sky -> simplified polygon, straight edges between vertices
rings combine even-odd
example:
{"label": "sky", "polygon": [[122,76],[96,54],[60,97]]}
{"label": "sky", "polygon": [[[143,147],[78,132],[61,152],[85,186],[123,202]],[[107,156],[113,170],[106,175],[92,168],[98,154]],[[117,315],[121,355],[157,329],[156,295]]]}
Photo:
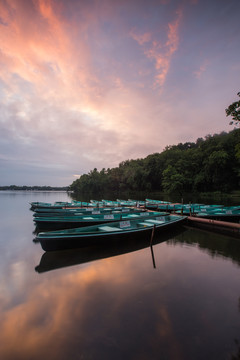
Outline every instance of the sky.
{"label": "sky", "polygon": [[233,130],[225,113],[226,107],[238,99],[237,94],[240,90],[240,4],[239,0],[52,0],[0,0],[0,186],[13,185],[67,186],[84,174],[95,168],[99,170],[116,167],[124,160],[143,158],[150,154],[163,151],[166,146],[187,142],[195,142],[198,138]]}

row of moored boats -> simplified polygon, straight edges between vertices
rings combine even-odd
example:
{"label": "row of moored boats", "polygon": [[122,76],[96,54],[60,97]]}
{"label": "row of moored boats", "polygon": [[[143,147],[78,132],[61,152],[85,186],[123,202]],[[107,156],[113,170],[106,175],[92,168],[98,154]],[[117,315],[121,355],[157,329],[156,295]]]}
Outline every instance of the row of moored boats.
{"label": "row of moored boats", "polygon": [[180,204],[157,200],[146,199],[145,201],[131,200],[123,200],[117,199],[116,201],[104,200],[92,200],[88,202],[75,201],[69,202],[55,202],[55,204],[39,202],[31,202],[31,208],[34,212],[33,217],[37,232],[36,240],[40,242],[43,249],[46,251],[80,247],[86,245],[97,244],[102,241],[107,242],[117,239],[125,239],[137,235],[149,233],[152,235],[154,230],[163,230],[172,227],[181,223],[190,215],[195,215],[200,217],[239,221],[240,217],[240,207],[226,207],[219,205],[189,204]]}
{"label": "row of moored boats", "polygon": [[145,236],[148,232],[152,236],[153,232],[174,227],[184,221],[187,217],[171,214],[166,211],[149,211],[146,207],[145,202],[132,200],[124,201],[120,200],[114,201],[96,201],[92,200],[88,203],[75,201],[69,202],[57,202],[53,204],[47,203],[35,202],[31,203],[31,209],[34,211],[33,216],[37,234],[36,240],[40,242],[44,251],[52,251],[73,248],[77,248],[88,245],[95,245],[101,243],[108,243],[117,240],[122,241],[137,236]]}

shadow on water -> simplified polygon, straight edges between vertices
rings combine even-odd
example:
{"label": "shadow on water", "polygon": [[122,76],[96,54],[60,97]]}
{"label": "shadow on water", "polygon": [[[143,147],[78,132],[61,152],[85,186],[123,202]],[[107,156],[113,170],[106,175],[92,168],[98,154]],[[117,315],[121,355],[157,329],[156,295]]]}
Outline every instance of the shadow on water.
{"label": "shadow on water", "polygon": [[220,256],[221,257],[229,258],[238,265],[240,265],[240,240],[233,237],[198,228],[197,229],[187,226],[186,227],[187,231],[184,232],[179,236],[169,240],[169,243],[174,244],[182,243],[183,244],[196,245],[202,250],[207,252],[212,258]]}
{"label": "shadow on water", "polygon": [[[200,229],[193,228],[186,226],[187,231],[183,232],[178,236],[168,240],[168,244],[174,245],[181,244],[196,246],[197,245],[200,249],[204,251],[213,258],[219,257],[228,258],[232,260],[236,264],[240,267],[240,241],[234,237],[230,237],[226,235],[221,235],[218,233],[214,233],[211,231]],[[230,355],[230,360],[240,360],[240,340],[234,339],[235,346],[237,347],[236,353]],[[240,298],[239,296],[238,304],[238,308],[240,313]]]}
{"label": "shadow on water", "polygon": [[151,236],[133,236],[126,241],[122,240],[117,240],[112,243],[95,245],[93,246],[87,246],[77,249],[64,250],[47,252],[42,255],[39,265],[34,268],[39,273],[40,273],[65,267],[87,263],[93,261],[125,254],[143,249],[149,247],[150,247],[154,268],[155,266],[155,262],[153,250],[153,245],[165,242],[176,237],[186,230],[184,227],[180,226],[172,230],[159,234],[155,234],[151,245]]}
{"label": "shadow on water", "polygon": [[[238,339],[234,339],[235,345],[237,346],[237,350],[236,354],[232,354],[231,356],[231,360],[240,360],[240,341]],[[240,313],[240,296],[238,302],[238,308]]]}
{"label": "shadow on water", "polygon": [[115,240],[114,242],[105,244],[96,244],[89,246],[85,246],[78,249],[74,249],[46,252],[42,256],[40,262],[35,268],[36,272],[41,273],[65,267],[83,264],[97,260],[103,259],[125,254],[143,249],[148,247],[150,248],[154,267],[155,267],[154,250],[153,246],[165,242],[170,245],[185,244],[195,246],[197,245],[200,249],[207,252],[212,258],[219,257],[229,258],[238,265],[240,265],[240,241],[234,238],[209,231],[197,229],[186,226],[180,226],[175,229],[166,231],[160,234],[156,233],[151,244],[151,236],[133,236],[126,241],[122,240]]}

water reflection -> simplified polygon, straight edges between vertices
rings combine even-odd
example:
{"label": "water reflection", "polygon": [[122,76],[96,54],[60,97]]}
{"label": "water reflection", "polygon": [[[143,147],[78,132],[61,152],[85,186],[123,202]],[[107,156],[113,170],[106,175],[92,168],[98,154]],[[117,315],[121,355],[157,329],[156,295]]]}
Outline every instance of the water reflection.
{"label": "water reflection", "polygon": [[182,236],[175,237],[169,240],[169,244],[183,244],[191,246],[198,246],[202,250],[207,252],[212,258],[219,257],[226,258],[230,258],[234,262],[240,266],[240,241],[233,237],[222,235],[217,233],[213,233],[209,231],[203,230],[198,229],[198,230],[188,227],[188,231],[180,235]]}
{"label": "water reflection", "polygon": [[[0,289],[0,358],[6,360],[39,360],[43,358],[54,360],[83,359],[127,359],[207,360],[240,359],[239,354],[240,312],[239,314],[240,242],[230,237],[189,228],[158,241],[155,237],[152,248],[156,265],[154,269],[149,241],[134,248],[102,249],[95,249],[95,253],[86,250],[85,256],[79,251],[70,252],[67,259],[59,256],[45,265],[40,258],[45,257],[40,245],[32,242],[33,221],[28,205],[31,200],[45,200],[32,195],[26,197],[21,195],[3,201],[0,249],[1,262]],[[42,267],[41,276],[35,270],[36,266]],[[59,199],[51,195],[48,201],[53,202]]]}
{"label": "water reflection", "polygon": [[[240,360],[240,341],[238,339],[234,339],[235,344],[237,347],[237,351],[235,355],[234,353],[231,357],[231,360]],[[238,308],[240,312],[240,298],[239,296],[238,303]]]}
{"label": "water reflection", "polygon": [[239,342],[236,338],[235,341],[234,341],[238,349],[236,354],[234,354],[231,356],[231,360],[239,360],[240,358],[240,340]]}
{"label": "water reflection", "polygon": [[[233,287],[239,282],[239,271],[231,266],[230,262],[222,262],[220,257],[213,267],[209,255],[193,245],[188,251],[179,243],[174,242],[170,252],[168,243],[163,242],[153,246],[157,265],[154,271],[148,249],[141,249],[136,252],[107,258],[60,271],[46,273],[35,279],[35,283],[25,284],[24,291],[25,297],[4,311],[0,327],[1,341],[0,350],[1,358],[5,360],[16,359],[35,359],[48,358],[61,360],[70,359],[186,359],[228,359],[232,352],[233,340],[237,335],[239,328],[239,322],[236,318],[236,292]],[[220,267],[227,275],[228,283],[224,282],[224,290],[221,285],[219,273]],[[175,236],[180,238],[186,236],[185,232]]]}
{"label": "water reflection", "polygon": [[[39,265],[35,267],[35,270],[40,273],[60,268],[65,267],[82,264],[93,261],[97,260],[111,257],[136,251],[149,247],[151,251],[153,265],[155,268],[155,263],[153,247],[150,246],[151,240],[151,236],[145,235],[141,237],[137,236],[133,237],[127,241],[121,240],[115,241],[106,245],[105,246],[101,244],[93,246],[85,247],[78,249],[74,249],[59,251],[45,252],[42,256]],[[182,232],[187,230],[182,226],[170,231],[172,232],[167,231],[161,234],[155,234],[153,240],[153,244],[158,244],[169,240],[174,238],[182,233]]]}

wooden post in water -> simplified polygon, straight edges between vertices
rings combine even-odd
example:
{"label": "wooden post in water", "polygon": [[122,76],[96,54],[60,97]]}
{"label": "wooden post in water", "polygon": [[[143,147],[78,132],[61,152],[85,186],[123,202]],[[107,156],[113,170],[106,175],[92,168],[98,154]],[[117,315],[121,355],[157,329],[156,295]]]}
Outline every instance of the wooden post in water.
{"label": "wooden post in water", "polygon": [[156,225],[154,225],[152,231],[151,235],[150,246],[152,246],[153,239]]}
{"label": "wooden post in water", "polygon": [[154,255],[153,250],[152,244],[155,230],[156,225],[154,225],[152,230],[150,244],[152,259],[153,263],[153,267],[156,268]]}
{"label": "wooden post in water", "polygon": [[151,252],[153,264],[153,267],[156,268],[156,265],[154,255],[153,248],[151,244],[150,249],[151,247]]}

